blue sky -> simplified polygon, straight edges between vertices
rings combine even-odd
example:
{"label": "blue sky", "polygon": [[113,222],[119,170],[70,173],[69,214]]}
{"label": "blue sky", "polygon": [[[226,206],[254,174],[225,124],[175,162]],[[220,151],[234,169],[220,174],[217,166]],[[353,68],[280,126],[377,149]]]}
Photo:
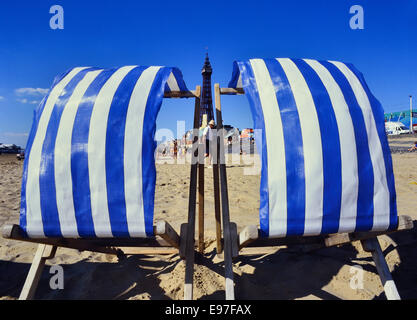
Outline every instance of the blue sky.
{"label": "blue sky", "polygon": [[[52,83],[55,76],[74,66],[112,67],[126,65],[163,65],[180,67],[189,89],[201,83],[201,70],[207,46],[213,69],[213,83],[218,82],[223,86],[227,85],[231,75],[233,61],[241,59],[282,57],[336,60],[353,63],[364,75],[371,90],[380,101],[386,112],[407,109],[411,93],[417,106],[417,2],[412,0],[390,1],[385,0],[289,1],[120,1],[44,1],[3,1],[0,5],[0,142],[24,145],[31,126],[34,109]],[[176,120],[185,120],[187,129],[192,126],[193,100],[165,99],[158,120],[158,128],[168,128],[176,133]],[[240,128],[253,126],[246,97],[222,97],[224,121]],[[364,8],[364,30],[353,30],[349,28],[350,7],[357,4]],[[57,4],[64,8],[64,30],[53,30],[49,27],[50,7]]]}

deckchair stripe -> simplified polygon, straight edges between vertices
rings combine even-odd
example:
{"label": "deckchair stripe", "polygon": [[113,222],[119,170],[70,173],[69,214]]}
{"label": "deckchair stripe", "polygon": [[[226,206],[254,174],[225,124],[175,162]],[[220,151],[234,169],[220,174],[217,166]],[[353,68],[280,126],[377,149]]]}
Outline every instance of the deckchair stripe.
{"label": "deckchair stripe", "polygon": [[[356,146],[354,128],[347,104],[340,88],[328,70],[319,61],[308,59],[303,60],[313,69],[320,79],[325,87],[330,99],[336,122],[332,125],[337,127],[341,161],[341,173],[340,182],[332,178],[330,189],[336,188],[341,184],[340,214],[338,223],[338,228],[335,232],[343,232],[355,229],[356,223],[358,179],[357,164]],[[332,136],[332,132],[327,130],[322,133],[322,140],[333,139],[337,138]],[[329,157],[336,161],[337,147],[331,153],[324,155],[327,149],[323,149],[323,153],[324,157]],[[337,210],[323,212],[323,218],[326,219],[326,214],[331,215],[337,213]],[[331,146],[332,144],[327,142],[323,142],[322,146]],[[322,103],[319,104],[318,110],[322,108]],[[326,171],[327,166],[325,163],[323,167]],[[323,229],[322,233],[326,233],[325,229]],[[325,206],[328,201],[324,201]]]}
{"label": "deckchair stripe", "polygon": [[[183,77],[181,71],[177,68],[170,68],[171,71],[170,71],[174,76],[176,82],[176,86],[178,87],[180,91],[188,91],[188,90],[183,79]],[[164,77],[164,82],[167,81]]]}
{"label": "deckchair stripe", "polygon": [[174,74],[172,73],[171,73],[167,81],[167,84],[171,92],[172,91],[180,91],[180,89],[175,78]]}
{"label": "deckchair stripe", "polygon": [[374,176],[366,126],[362,110],[358,104],[356,97],[348,81],[342,72],[333,64],[329,62],[321,62],[329,71],[338,84],[342,91],[349,108],[350,115],[353,122],[355,133],[355,138],[357,150],[358,168],[358,175],[359,179],[358,188],[358,194],[356,220],[356,230],[361,230],[366,231],[371,230],[373,222],[373,217],[374,209],[373,205],[374,185]]}
{"label": "deckchair stripe", "polygon": [[77,114],[75,118],[72,132],[71,149],[71,173],[72,187],[75,215],[77,223],[77,232],[80,237],[96,237],[92,215],[91,208],[89,179],[85,178],[89,176],[88,159],[88,141],[90,121],[93,107],[96,97],[104,85],[117,69],[109,69],[101,72],[88,88],[81,102],[78,107]]}
{"label": "deckchair stripe", "polygon": [[[284,147],[286,164],[285,170],[286,180],[286,198],[282,199],[287,202],[287,211],[286,220],[281,220],[279,224],[286,224],[288,229],[287,233],[302,235],[304,231],[304,226],[306,197],[305,174],[303,146],[303,140],[299,113],[297,109],[297,103],[295,99],[295,94],[291,89],[289,80],[284,70],[285,61],[269,60],[265,60],[273,86],[275,99],[278,105],[278,112],[282,123],[289,123],[285,126],[282,126]],[[270,131],[267,135],[267,141],[272,141],[276,147],[280,147],[274,139],[274,132]],[[270,192],[279,186],[276,182],[270,185]],[[299,148],[294,148],[289,144],[291,140]],[[279,221],[279,217],[270,217],[270,220],[275,220]],[[292,219],[301,222],[296,224],[292,223]],[[276,159],[270,162],[275,166]]]}
{"label": "deckchair stripe", "polygon": [[71,167],[71,141],[73,125],[75,120],[77,109],[85,93],[89,86],[102,71],[102,70],[87,72],[83,79],[78,83],[62,112],[58,128],[57,127],[54,155],[54,176],[56,191],[56,200],[58,213],[62,236],[67,237],[78,237],[73,198],[73,189],[67,186],[72,186]]}
{"label": "deckchair stripe", "polygon": [[[312,96],[308,86],[302,74],[295,64],[289,59],[277,59],[281,64],[286,75],[287,75],[290,87],[289,89],[293,94],[296,107],[298,111],[299,123],[301,131],[298,135],[302,142],[293,136],[286,139],[290,148],[294,149],[303,154],[303,177],[305,202],[304,206],[298,210],[302,212],[288,212],[288,215],[297,220],[299,225],[303,225],[303,231],[300,235],[305,234],[314,235],[320,233],[322,226],[323,196],[323,159],[322,152],[316,152],[322,148],[320,129],[317,114]],[[286,165],[294,168],[294,163],[289,164],[289,160]],[[287,203],[296,202],[291,199],[287,199]],[[302,198],[299,191],[296,199]],[[288,121],[288,128],[292,124]],[[291,96],[288,92],[287,96]]]}
{"label": "deckchair stripe", "polygon": [[[143,204],[144,212],[150,213],[144,216],[145,224],[145,231],[147,236],[154,236],[152,220],[153,222],[154,203],[156,179],[156,172],[155,163],[153,160],[155,156],[156,142],[148,143],[149,136],[154,136],[156,128],[156,118],[161,106],[164,93],[159,83],[164,83],[169,78],[171,71],[167,68],[159,68],[156,74],[151,88],[149,92],[143,117],[142,150],[142,172],[143,182],[142,186],[143,198]],[[181,91],[185,91],[183,87],[180,87]],[[174,74],[179,71],[174,69]]]}
{"label": "deckchair stripe", "polygon": [[67,84],[80,72],[87,68],[74,68],[52,89],[46,102],[38,122],[36,133],[34,133],[33,143],[29,154],[28,155],[27,180],[24,188],[26,203],[26,212],[22,213],[26,216],[26,228],[25,230],[28,236],[35,238],[44,237],[45,233],[43,227],[40,192],[39,176],[40,178],[42,148],[50,118],[55,104]]}
{"label": "deckchair stripe", "polygon": [[68,84],[63,91],[60,97],[54,105],[48,125],[43,145],[40,165],[42,169],[40,173],[39,184],[42,216],[44,227],[45,236],[51,236],[55,233],[62,237],[62,228],[60,224],[58,209],[57,205],[55,175],[55,147],[57,134],[63,111],[73,94],[79,84],[84,78],[90,69],[85,69],[76,75]]}
{"label": "deckchair stripe", "polygon": [[98,237],[112,237],[111,227],[108,206],[107,192],[106,169],[105,161],[106,153],[106,136],[108,116],[113,97],[118,87],[124,78],[135,66],[128,66],[121,68],[115,72],[102,88],[96,98],[93,108],[90,123],[88,143],[88,158],[90,185],[91,206],[95,232]]}
{"label": "deckchair stripe", "polygon": [[171,69],[171,73],[169,75],[168,79],[163,82],[166,82],[165,88],[165,92],[178,91],[186,91],[188,90],[185,85],[184,81],[182,80],[182,76],[181,72],[177,69]]}
{"label": "deckchair stripe", "polygon": [[124,151],[124,155],[126,202],[126,212],[130,237],[146,237],[144,218],[142,180],[137,179],[132,179],[132,177],[142,177],[142,144],[137,142],[142,141],[143,127],[143,121],[146,104],[152,85],[154,78],[160,67],[150,67],[143,72],[136,85],[132,93],[127,114],[125,132]]}
{"label": "deckchair stripe", "polygon": [[[124,177],[125,173],[123,162],[119,160],[124,154],[124,146],[126,117],[132,92],[139,78],[146,67],[137,67],[129,71],[118,87],[113,97],[109,112],[106,136],[106,162],[107,197],[109,212],[109,217],[113,236],[118,237],[124,237],[129,236],[126,214],[125,189]],[[141,124],[138,120],[137,125],[140,126]],[[117,158],[115,155],[119,155]]]}
{"label": "deckchair stripe", "polygon": [[373,116],[374,117],[379,139],[381,144],[384,159],[385,169],[385,173],[387,180],[387,184],[389,191],[390,219],[389,229],[393,229],[397,227],[398,221],[398,217],[396,203],[396,193],[395,188],[394,175],[392,169],[392,161],[390,149],[386,138],[385,125],[384,112],[382,107],[380,103],[374,96],[370,91],[366,83],[362,74],[352,65],[348,64],[348,68],[352,71],[361,83],[362,87],[365,91],[371,105]]}
{"label": "deckchair stripe", "polygon": [[20,218],[20,224],[22,227],[23,232],[26,232],[27,222],[27,213],[26,196],[25,192],[27,183],[28,173],[28,166],[30,150],[32,149],[32,147],[40,119],[42,113],[53,88],[63,79],[69,74],[71,70],[70,70],[55,78],[50,90],[49,90],[47,94],[42,100],[38,107],[34,111],[33,121],[31,129],[28,138],[27,144],[25,149],[26,153],[26,156],[24,161],[22,177],[21,199]]}
{"label": "deckchair stripe", "polygon": [[[338,231],[339,225],[341,202],[342,189],[341,164],[341,152],[340,147],[339,132],[335,115],[329,95],[321,80],[314,70],[303,60],[299,59],[292,60],[302,74],[314,102],[314,108],[317,115],[318,122],[312,124],[320,130],[318,138],[321,142],[313,152],[320,153],[316,151],[322,149],[322,164],[317,164],[316,168],[322,167],[323,174],[318,176],[323,178],[321,182],[321,188],[311,193],[311,196],[320,201],[316,208],[307,208],[305,212],[311,212],[312,216],[309,222],[306,216],[306,234],[334,233]],[[308,117],[305,121],[311,121]],[[317,229],[312,228],[317,225]],[[312,115],[313,120],[315,115]],[[308,176],[314,176],[313,174]]]}
{"label": "deckchair stripe", "polygon": [[275,89],[264,61],[259,59],[251,59],[250,63],[256,83],[263,112],[265,127],[265,132],[267,152],[267,169],[263,174],[263,178],[266,173],[268,177],[269,203],[269,234],[287,234],[287,210],[286,206],[287,193],[286,154],[284,148],[284,135],[281,116],[276,95]]}
{"label": "deckchair stripe", "polygon": [[365,113],[370,115],[364,118],[368,137],[370,153],[372,164],[374,180],[375,180],[373,194],[373,205],[374,209],[372,231],[385,230],[389,227],[390,221],[390,216],[387,211],[390,207],[389,193],[385,168],[385,162],[379,160],[384,158],[381,144],[376,127],[375,121],[368,97],[360,82],[354,74],[345,64],[338,62],[330,62],[337,66],[347,79],[356,97],[356,99],[364,115]]}
{"label": "deckchair stripe", "polygon": [[[270,60],[252,59],[257,61],[257,65],[267,64],[269,72],[258,73],[253,69],[254,77],[244,67],[246,62],[235,62],[230,86],[243,87],[249,98],[255,125],[260,128],[258,113],[260,109],[265,115],[266,144],[255,138],[259,148],[268,153],[267,171],[262,161],[261,187],[260,220],[262,234],[271,237],[279,237],[299,234],[300,229],[304,229],[303,236],[339,232],[382,230],[395,227],[397,220],[392,166],[387,139],[385,135],[382,109],[367,87],[362,76],[351,66],[336,62],[293,59],[277,59],[283,70],[281,74],[273,73]],[[272,142],[277,137],[268,132],[269,121],[273,116],[265,112],[274,104],[279,107],[274,110],[280,115],[284,141],[272,146],[273,150],[280,148],[285,150],[286,179],[268,180],[268,189],[263,188],[262,183],[267,179],[271,179],[273,167],[280,167],[269,154]],[[271,205],[277,199],[276,192],[292,184],[297,180],[287,174],[301,165],[287,154],[296,153],[303,156],[304,181],[298,179],[297,184],[298,190],[305,186],[305,195],[299,192],[300,196],[305,198],[305,208],[300,210],[291,209],[301,199],[293,197],[292,192],[288,192],[283,202],[281,197],[276,208]],[[267,211],[270,229],[265,228],[265,204],[262,199],[269,198],[270,206]],[[286,215],[286,219],[279,222],[277,227],[273,229],[271,225],[276,222],[276,211],[285,209],[280,218]],[[276,92],[275,102],[261,98],[268,90]],[[284,110],[288,113],[297,111],[299,124],[286,114]],[[295,130],[299,126],[301,133],[288,135],[284,132]],[[275,127],[278,121],[272,120]],[[254,69],[254,65],[248,67]]]}
{"label": "deckchair stripe", "polygon": [[[254,73],[250,63],[250,61],[240,61],[235,63],[234,68],[234,73],[240,73],[244,74],[244,77],[239,77],[241,86],[246,90],[248,100],[250,101],[250,106],[253,116],[255,138],[257,142],[256,146],[262,163],[260,187],[260,206],[259,213],[261,230],[262,236],[268,236],[271,227],[274,231],[278,228],[285,228],[287,223],[276,224],[275,221],[270,221],[269,216],[268,170],[268,157],[266,133],[264,112],[261,106],[261,102],[259,92],[256,81],[249,83],[248,79],[255,79]],[[286,234],[286,229],[285,229],[280,232]]]}

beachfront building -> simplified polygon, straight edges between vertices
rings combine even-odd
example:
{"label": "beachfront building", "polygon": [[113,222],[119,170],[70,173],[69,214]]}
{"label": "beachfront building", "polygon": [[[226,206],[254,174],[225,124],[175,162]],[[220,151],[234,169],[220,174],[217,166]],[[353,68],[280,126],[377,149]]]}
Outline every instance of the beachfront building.
{"label": "beachfront building", "polygon": [[417,133],[417,111],[412,110],[411,116],[411,120],[410,117],[410,112],[411,111],[407,110],[406,111],[402,111],[396,112],[385,113],[384,116],[386,122],[400,122],[406,126],[409,127],[412,120],[413,127],[413,131]]}

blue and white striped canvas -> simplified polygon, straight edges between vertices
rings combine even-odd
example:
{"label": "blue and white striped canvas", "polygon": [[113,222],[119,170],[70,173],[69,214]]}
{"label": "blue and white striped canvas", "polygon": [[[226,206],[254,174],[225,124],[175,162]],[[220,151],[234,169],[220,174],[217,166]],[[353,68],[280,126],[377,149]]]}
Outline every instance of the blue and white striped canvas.
{"label": "blue and white striped canvas", "polygon": [[32,128],[27,142],[22,184],[20,225],[29,237],[35,238],[52,237],[84,238],[101,237],[153,237],[153,218],[156,171],[154,161],[154,151],[156,146],[154,141],[155,123],[165,91],[187,91],[180,71],[176,68],[164,67],[125,66],[120,68],[106,69],[87,67],[77,67],[56,78],[52,87],[35,112]]}
{"label": "blue and white striped canvas", "polygon": [[279,59],[255,59],[235,62],[232,79],[228,87],[243,88],[249,100],[255,129],[261,129],[262,134],[255,137],[262,162],[260,197],[260,226],[264,237],[282,237],[294,235],[313,235],[359,231],[377,231],[395,228],[397,223],[396,197],[391,156],[385,132],[383,109],[366,84],[362,75],[352,65],[334,61],[283,58]]}

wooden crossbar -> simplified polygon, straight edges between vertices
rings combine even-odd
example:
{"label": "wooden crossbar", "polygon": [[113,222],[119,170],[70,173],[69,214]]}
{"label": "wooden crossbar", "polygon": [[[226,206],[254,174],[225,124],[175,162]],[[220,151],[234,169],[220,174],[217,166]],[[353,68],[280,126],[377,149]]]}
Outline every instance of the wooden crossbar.
{"label": "wooden crossbar", "polygon": [[[156,221],[154,228],[154,234],[158,237],[152,238],[29,238],[25,236],[23,231],[19,225],[7,225],[3,227],[3,238],[60,247],[75,249],[81,251],[90,251],[121,256],[126,254],[120,247],[130,248],[135,247],[136,249],[136,254],[145,254],[150,251],[149,248],[153,246],[155,254],[159,253],[157,248],[160,248],[160,252],[166,252],[166,247],[173,248],[178,252],[180,244],[180,238],[174,229],[165,221]],[[143,252],[139,251],[142,246],[144,248]]]}
{"label": "wooden crossbar", "polygon": [[220,94],[225,95],[240,95],[245,93],[243,89],[239,88],[219,88],[220,92]]}
{"label": "wooden crossbar", "polygon": [[342,245],[356,241],[363,241],[369,239],[375,238],[378,236],[404,230],[409,230],[413,228],[413,221],[411,217],[404,215],[402,215],[397,218],[399,222],[396,229],[392,230],[377,232],[358,232],[333,234],[318,236],[309,236],[303,237],[297,236],[293,236],[282,238],[264,238],[260,237],[260,229],[256,226],[247,226],[240,232],[238,241],[239,251],[246,247],[282,246],[289,245],[306,245],[313,249]]}
{"label": "wooden crossbar", "polygon": [[197,90],[185,91],[173,91],[164,93],[164,98],[196,98],[200,99],[200,89],[195,89]]}
{"label": "wooden crossbar", "polygon": [[[179,236],[171,226],[166,221],[157,221],[154,227],[154,231],[155,235],[159,236],[168,244],[173,247],[162,246],[164,245],[155,239],[133,238],[122,239],[118,238],[107,238],[101,239],[97,238],[91,239],[51,238],[39,239],[29,238],[25,236],[23,231],[19,225],[4,225],[2,234],[5,239],[11,239],[35,243],[39,244],[24,285],[19,298],[21,300],[33,299],[45,264],[46,260],[54,258],[56,251],[58,247],[64,247],[84,251],[89,251],[117,255],[119,258],[125,255],[148,254],[170,254],[178,252],[180,241]],[[145,245],[149,247],[139,247]]]}

